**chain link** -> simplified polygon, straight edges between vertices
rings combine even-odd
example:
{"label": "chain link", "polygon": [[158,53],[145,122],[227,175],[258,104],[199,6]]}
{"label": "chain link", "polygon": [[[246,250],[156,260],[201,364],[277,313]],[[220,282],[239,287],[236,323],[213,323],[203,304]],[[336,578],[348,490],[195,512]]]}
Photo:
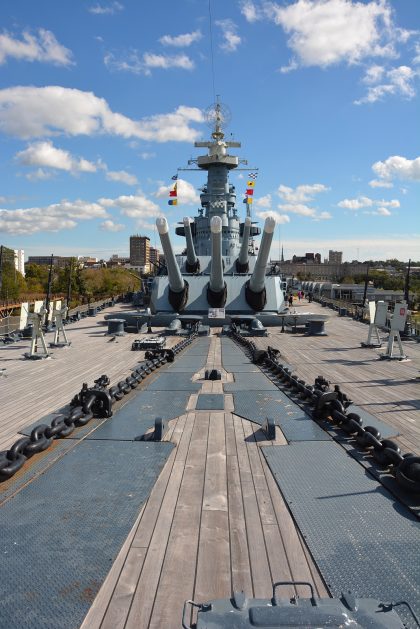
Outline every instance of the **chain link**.
{"label": "chain link", "polygon": [[420,494],[420,457],[410,453],[402,454],[398,444],[388,439],[381,439],[381,433],[375,427],[369,426],[364,427],[362,418],[356,413],[347,413],[347,409],[353,402],[341,391],[339,385],[334,385],[334,391],[330,387],[331,383],[322,376],[316,376],[313,386],[308,384],[291,372],[289,368],[282,365],[279,360],[280,352],[270,347],[266,350],[261,350],[257,348],[254,342],[244,337],[232,326],[231,336],[248,352],[254,363],[264,364],[284,387],[294,392],[310,406],[312,418],[316,421],[329,418],[332,422],[354,439],[359,446],[370,453],[377,464],[394,473],[399,484],[404,488],[416,493]]}
{"label": "chain link", "polygon": [[175,346],[168,350],[153,350],[146,353],[146,361],[135,368],[130,375],[116,385],[107,388],[110,383],[108,375],[102,375],[94,381],[94,386],[89,388],[87,383],[83,383],[81,391],[73,397],[70,403],[71,410],[66,415],[59,415],[52,420],[50,425],[40,424],[33,428],[29,437],[21,437],[6,451],[0,453],[0,482],[7,480],[20,470],[30,457],[47,449],[55,439],[68,437],[78,426],[84,426],[94,417],[112,417],[112,405],[136,388],[141,381],[148,375],[168,362],[173,362],[176,355],[192,343],[194,339],[198,336],[196,330],[192,334],[178,342]]}

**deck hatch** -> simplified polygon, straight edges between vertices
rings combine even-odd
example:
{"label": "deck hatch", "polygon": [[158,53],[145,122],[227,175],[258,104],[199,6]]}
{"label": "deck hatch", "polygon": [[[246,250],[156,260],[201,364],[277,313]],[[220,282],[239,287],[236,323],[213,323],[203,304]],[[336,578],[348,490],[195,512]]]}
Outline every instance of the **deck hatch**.
{"label": "deck hatch", "polygon": [[224,394],[199,394],[196,406],[196,410],[224,410]]}

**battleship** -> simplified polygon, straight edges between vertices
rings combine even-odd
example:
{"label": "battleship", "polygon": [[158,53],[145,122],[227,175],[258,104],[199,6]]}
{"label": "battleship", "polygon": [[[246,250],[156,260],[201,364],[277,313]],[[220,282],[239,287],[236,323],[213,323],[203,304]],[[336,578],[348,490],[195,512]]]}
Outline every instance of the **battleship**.
{"label": "battleship", "polygon": [[[166,264],[154,280],[147,310],[107,301],[70,317],[63,343],[47,348],[48,332],[43,343],[31,340],[31,354],[41,345],[41,360],[23,360],[29,342],[15,333],[0,349],[2,364],[0,426],[0,466],[1,568],[0,626],[65,629],[148,628],[345,627],[418,627],[420,604],[419,524],[420,502],[420,444],[416,372],[420,351],[415,341],[405,351],[413,360],[379,362],[376,349],[360,346],[367,327],[318,304],[297,303],[295,314],[286,309],[280,276],[266,272],[276,223],[268,216],[261,231],[248,210],[241,221],[228,175],[240,162],[226,151],[240,144],[224,141],[220,106],[215,106],[212,139],[198,144],[209,152],[193,161],[207,176],[198,217],[184,219],[175,231],[186,239],[186,253],[175,255],[166,218],[156,220]],[[258,256],[253,254],[250,241],[262,235]]]}

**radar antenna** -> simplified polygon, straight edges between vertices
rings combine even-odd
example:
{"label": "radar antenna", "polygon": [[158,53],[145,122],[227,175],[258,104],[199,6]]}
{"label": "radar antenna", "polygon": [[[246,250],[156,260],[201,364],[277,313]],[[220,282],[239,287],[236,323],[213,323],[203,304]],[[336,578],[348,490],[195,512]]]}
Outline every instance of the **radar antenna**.
{"label": "radar antenna", "polygon": [[225,136],[221,128],[226,129],[231,120],[231,113],[229,107],[219,101],[219,97],[218,96],[216,102],[211,105],[205,110],[204,115],[208,125],[213,129],[212,136],[215,140],[221,140]]}

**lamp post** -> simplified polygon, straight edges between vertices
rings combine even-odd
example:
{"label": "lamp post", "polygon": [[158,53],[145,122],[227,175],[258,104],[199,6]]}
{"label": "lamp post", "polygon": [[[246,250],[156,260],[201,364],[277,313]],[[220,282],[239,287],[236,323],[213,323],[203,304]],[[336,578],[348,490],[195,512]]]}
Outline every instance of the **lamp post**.
{"label": "lamp post", "polygon": [[45,323],[44,323],[46,330],[48,327],[49,313],[51,300],[52,288],[53,264],[53,258],[54,254],[51,254],[49,273],[48,280],[46,299],[46,311],[45,318],[46,316]]}

